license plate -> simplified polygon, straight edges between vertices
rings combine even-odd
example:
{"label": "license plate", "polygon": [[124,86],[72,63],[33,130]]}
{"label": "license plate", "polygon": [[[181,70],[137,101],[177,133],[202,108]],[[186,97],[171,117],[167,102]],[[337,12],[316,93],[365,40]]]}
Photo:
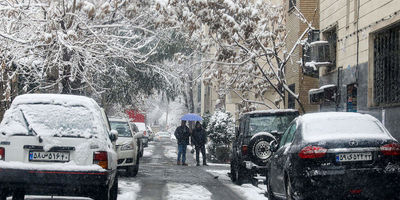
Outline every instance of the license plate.
{"label": "license plate", "polygon": [[30,151],[29,154],[29,161],[41,161],[60,162],[68,162],[70,159],[70,153],[68,152],[46,152]]}
{"label": "license plate", "polygon": [[336,157],[336,161],[339,162],[344,162],[361,161],[371,161],[372,159],[372,153],[370,152],[366,152],[368,153],[351,153],[337,154]]}

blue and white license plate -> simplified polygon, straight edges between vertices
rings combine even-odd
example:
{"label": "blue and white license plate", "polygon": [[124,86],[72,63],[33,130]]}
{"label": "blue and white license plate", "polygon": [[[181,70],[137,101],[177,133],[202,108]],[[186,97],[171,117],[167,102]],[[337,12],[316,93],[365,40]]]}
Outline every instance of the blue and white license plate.
{"label": "blue and white license plate", "polygon": [[362,161],[371,161],[373,159],[372,154],[371,152],[366,152],[362,153],[349,153],[337,154],[336,157],[336,161],[339,162],[345,162]]}
{"label": "blue and white license plate", "polygon": [[29,154],[29,161],[35,161],[54,162],[68,162],[70,159],[70,153],[68,152],[46,152],[34,151],[30,151]]}

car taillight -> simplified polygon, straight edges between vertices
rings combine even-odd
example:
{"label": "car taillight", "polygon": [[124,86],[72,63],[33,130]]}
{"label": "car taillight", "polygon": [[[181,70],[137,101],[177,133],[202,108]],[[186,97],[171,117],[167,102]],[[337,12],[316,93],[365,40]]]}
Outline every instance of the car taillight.
{"label": "car taillight", "polygon": [[5,160],[5,149],[1,147],[0,150],[0,160]]}
{"label": "car taillight", "polygon": [[96,164],[100,166],[105,169],[108,169],[108,157],[107,152],[103,151],[97,151],[99,152],[94,152],[93,159],[93,164]]}
{"label": "car taillight", "polygon": [[383,154],[383,155],[392,156],[399,156],[400,154],[400,144],[396,143],[390,143],[392,144],[387,144],[381,147],[380,149]]}
{"label": "car taillight", "polygon": [[314,146],[306,146],[308,147],[304,147],[298,154],[300,158],[304,159],[308,159],[319,158],[324,157],[327,151],[328,150],[322,147]]}
{"label": "car taillight", "polygon": [[243,145],[242,148],[242,155],[247,155],[248,151],[248,146],[247,145]]}

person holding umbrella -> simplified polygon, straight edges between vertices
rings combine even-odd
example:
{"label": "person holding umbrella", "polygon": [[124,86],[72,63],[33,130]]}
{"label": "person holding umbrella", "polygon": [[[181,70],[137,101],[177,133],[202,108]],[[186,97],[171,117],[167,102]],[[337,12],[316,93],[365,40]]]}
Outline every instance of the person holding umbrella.
{"label": "person holding umbrella", "polygon": [[192,145],[196,146],[195,147],[196,153],[196,158],[197,166],[200,166],[199,156],[200,152],[201,152],[203,160],[203,165],[207,167],[206,158],[205,145],[207,141],[207,136],[205,131],[199,121],[197,121],[194,129],[192,133],[192,137],[191,139]]}
{"label": "person holding umbrella", "polygon": [[[189,144],[189,140],[190,134],[191,136],[190,130],[186,125],[186,121],[184,120],[181,121],[181,126],[177,127],[174,134],[177,140],[178,146],[178,152],[177,165],[181,165],[187,166],[186,161],[186,153],[187,145]],[[181,160],[182,158],[182,162],[181,164]]]}

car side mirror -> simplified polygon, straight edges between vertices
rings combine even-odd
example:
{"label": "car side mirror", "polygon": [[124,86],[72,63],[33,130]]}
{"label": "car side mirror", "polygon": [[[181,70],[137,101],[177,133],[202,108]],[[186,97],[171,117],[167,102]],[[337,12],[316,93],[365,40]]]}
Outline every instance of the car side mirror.
{"label": "car side mirror", "polygon": [[115,130],[111,130],[110,133],[110,137],[109,135],[111,142],[115,142],[118,138],[118,132]]}
{"label": "car side mirror", "polygon": [[276,140],[274,140],[270,142],[270,149],[272,152],[276,152],[278,149],[278,144]]}

